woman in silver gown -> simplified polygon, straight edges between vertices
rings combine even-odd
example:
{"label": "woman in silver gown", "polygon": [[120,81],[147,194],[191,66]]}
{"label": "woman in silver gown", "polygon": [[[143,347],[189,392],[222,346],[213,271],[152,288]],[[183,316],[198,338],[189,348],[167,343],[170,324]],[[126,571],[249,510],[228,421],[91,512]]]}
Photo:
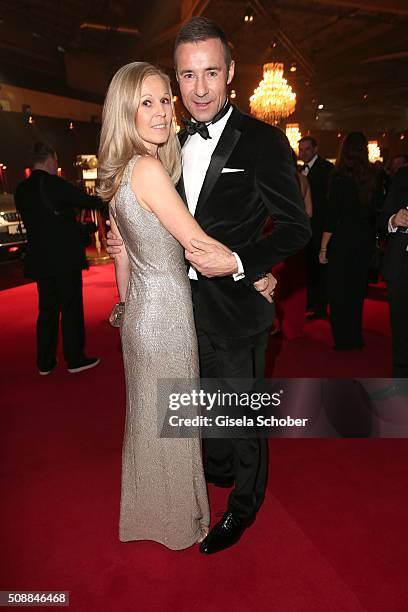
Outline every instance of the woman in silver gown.
{"label": "woman in silver gown", "polygon": [[199,437],[173,439],[158,436],[157,388],[159,379],[198,379],[198,354],[192,307],[191,291],[184,258],[184,248],[192,251],[191,240],[196,239],[217,243],[202,231],[181,200],[174,187],[181,173],[180,150],[173,123],[172,95],[168,77],[150,64],[135,62],[121,68],[113,78],[105,100],[99,157],[99,195],[110,203],[112,231],[119,230],[125,244],[115,259],[116,276],[120,298],[125,304],[121,332],[127,395],[127,407],[122,459],[122,480],[119,536],[121,541],[140,540],[154,540],[172,549],[182,549],[202,540],[208,531],[209,511]]}

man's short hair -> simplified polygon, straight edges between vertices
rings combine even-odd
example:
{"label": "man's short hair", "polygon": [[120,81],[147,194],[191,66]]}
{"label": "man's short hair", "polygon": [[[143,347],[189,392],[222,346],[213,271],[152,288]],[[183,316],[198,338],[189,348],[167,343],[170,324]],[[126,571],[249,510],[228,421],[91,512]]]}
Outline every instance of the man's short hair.
{"label": "man's short hair", "polygon": [[176,67],[175,57],[178,46],[185,43],[194,43],[211,39],[217,39],[221,41],[223,48],[225,61],[227,69],[228,70],[232,60],[231,52],[225,32],[216,24],[207,18],[203,17],[194,17],[181,28],[175,40],[174,51],[174,62]]}
{"label": "man's short hair", "polygon": [[315,148],[318,146],[317,140],[314,137],[310,136],[303,136],[298,142],[299,145],[304,142],[310,142],[314,149]]}
{"label": "man's short hair", "polygon": [[51,156],[56,158],[56,152],[54,148],[50,145],[46,143],[40,142],[36,142],[33,147],[32,154],[32,163],[33,165],[37,164],[41,164],[45,163],[47,159]]}

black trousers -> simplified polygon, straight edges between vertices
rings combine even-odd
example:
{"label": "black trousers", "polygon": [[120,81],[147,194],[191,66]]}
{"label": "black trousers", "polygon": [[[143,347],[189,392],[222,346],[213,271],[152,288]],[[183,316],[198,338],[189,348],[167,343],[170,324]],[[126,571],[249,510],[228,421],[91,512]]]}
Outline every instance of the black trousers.
{"label": "black trousers", "polygon": [[390,310],[390,316],[392,336],[392,374],[394,378],[408,378],[408,262],[399,277],[388,282],[388,298]]}
{"label": "black trousers", "polygon": [[[208,478],[215,477],[235,480],[235,486],[229,496],[228,509],[244,520],[252,519],[262,503],[264,497],[267,477],[268,455],[267,439],[247,438],[223,439],[208,438],[203,440],[204,458],[204,468]],[[212,335],[200,328],[199,324],[196,320],[200,362],[200,373],[202,378],[264,378],[265,356],[269,329],[250,338],[224,339]]]}
{"label": "black trousers", "polygon": [[340,349],[359,348],[363,346],[362,324],[363,306],[367,288],[369,269],[374,244],[374,240],[370,232],[362,230],[352,235],[352,233],[333,236],[328,257],[328,282],[330,313],[330,319],[335,346]]}
{"label": "black trousers", "polygon": [[327,309],[328,301],[327,274],[327,266],[320,264],[319,259],[319,255],[321,239],[321,233],[316,237],[315,235],[307,247],[307,308],[317,312],[326,313]]}
{"label": "black trousers", "polygon": [[37,365],[40,370],[47,371],[53,368],[56,362],[56,354],[60,316],[61,314],[61,323],[63,343],[63,355],[69,366],[73,366],[84,357],[85,333],[82,288],[82,270],[63,271],[57,276],[51,276],[38,279],[37,283],[39,302],[39,312],[37,322]]}

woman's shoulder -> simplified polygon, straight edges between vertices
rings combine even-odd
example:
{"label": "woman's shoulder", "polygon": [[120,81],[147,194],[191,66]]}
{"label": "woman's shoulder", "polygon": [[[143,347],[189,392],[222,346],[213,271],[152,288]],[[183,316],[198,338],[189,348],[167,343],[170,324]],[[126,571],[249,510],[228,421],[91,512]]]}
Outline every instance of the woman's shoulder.
{"label": "woman's shoulder", "polygon": [[168,175],[160,159],[153,157],[149,155],[141,155],[136,158],[133,166],[132,173],[132,178],[136,178],[140,180],[147,177],[150,181],[158,178],[162,178]]}

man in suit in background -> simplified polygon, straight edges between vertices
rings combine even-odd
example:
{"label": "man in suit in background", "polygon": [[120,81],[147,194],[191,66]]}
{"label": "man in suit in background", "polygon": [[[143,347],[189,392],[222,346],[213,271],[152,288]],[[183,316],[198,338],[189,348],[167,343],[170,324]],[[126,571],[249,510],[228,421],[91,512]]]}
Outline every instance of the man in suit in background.
{"label": "man in suit in background", "polygon": [[392,375],[394,380],[391,385],[372,394],[373,399],[386,399],[395,395],[408,395],[408,167],[402,167],[394,176],[380,219],[380,225],[384,232],[388,232],[389,237],[382,268],[382,274],[387,282],[392,336]]}
{"label": "man in suit in background", "polygon": [[56,175],[58,164],[56,152],[51,146],[43,143],[35,143],[32,160],[32,171],[30,177],[18,185],[15,195],[16,206],[22,217],[27,233],[28,246],[24,266],[25,276],[35,280],[37,284],[39,300],[39,312],[37,322],[37,366],[40,375],[49,375],[57,364],[56,354],[60,313],[61,319],[64,357],[67,363],[69,372],[76,373],[96,366],[99,362],[98,358],[86,357],[84,352],[85,338],[82,285],[82,269],[88,268],[86,258],[83,238],[79,224],[76,220],[74,207],[93,209],[100,209],[105,206],[99,198],[87,194]]}
{"label": "man in suit in background", "polygon": [[328,301],[327,286],[327,268],[319,262],[319,254],[324,225],[326,218],[330,178],[334,168],[332,164],[318,155],[318,143],[312,136],[306,136],[299,140],[299,157],[304,163],[302,174],[307,176],[310,186],[313,205],[313,214],[311,219],[312,233],[312,238],[308,246],[307,257],[307,319],[312,320],[326,317]]}
{"label": "man in suit in background", "polygon": [[[212,245],[198,241],[186,256],[191,264],[189,271],[191,282],[202,378],[263,379],[268,333],[275,315],[274,303],[260,295],[268,286],[267,273],[274,264],[299,251],[310,240],[310,224],[305,212],[287,139],[282,131],[242,113],[228,102],[228,85],[234,76],[234,67],[226,35],[217,25],[204,18],[194,18],[179,31],[175,45],[175,70],[184,104],[193,120],[186,120],[186,130],[179,134],[182,146],[183,172],[178,188],[181,197],[206,233],[227,245],[234,252],[230,254]],[[229,497],[227,511],[200,546],[201,553],[216,553],[234,544],[253,520],[263,500],[267,473],[267,442],[265,438],[204,439],[206,480],[222,487],[235,485]],[[268,216],[273,218],[275,229],[269,236],[262,235]],[[113,246],[112,234],[108,235],[108,243]]]}

